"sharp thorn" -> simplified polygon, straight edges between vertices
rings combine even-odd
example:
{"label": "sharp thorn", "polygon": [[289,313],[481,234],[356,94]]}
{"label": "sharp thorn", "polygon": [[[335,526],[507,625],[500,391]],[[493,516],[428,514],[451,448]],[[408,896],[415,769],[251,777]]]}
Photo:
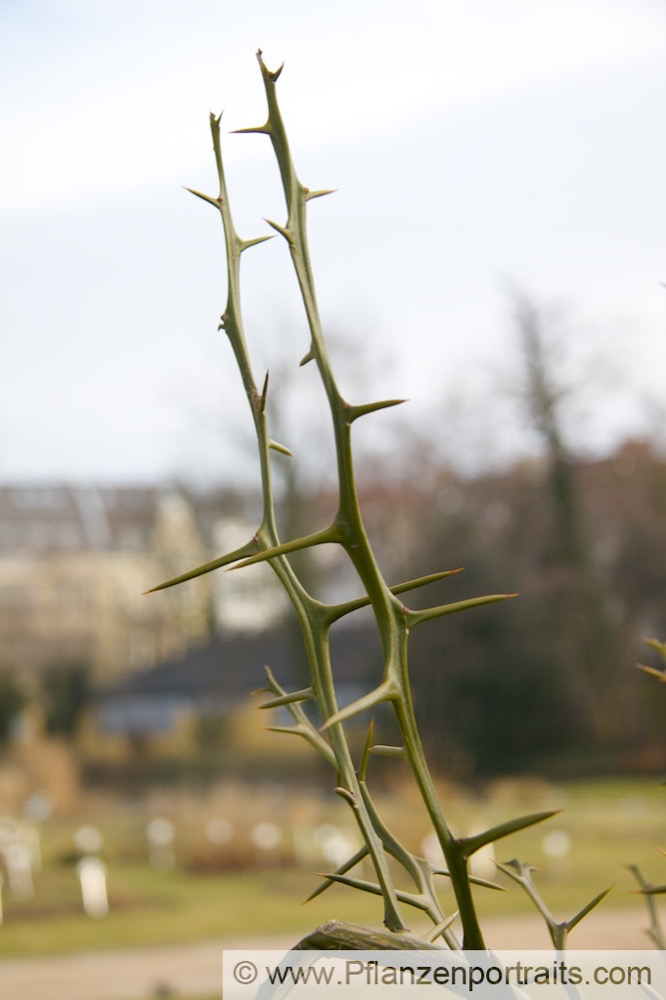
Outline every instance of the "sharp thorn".
{"label": "sharp thorn", "polygon": [[303,193],[306,201],[312,200],[316,198],[324,197],[333,193],[337,193],[336,189],[325,189],[313,191],[307,188],[303,188]]}
{"label": "sharp thorn", "polygon": [[289,457],[293,457],[292,451],[287,447],[271,439],[268,443],[269,448],[276,451]]}
{"label": "sharp thorn", "polygon": [[264,124],[265,125],[254,127],[249,127],[232,130],[230,134],[250,134],[254,133],[259,134],[270,134],[270,128],[268,123]]}

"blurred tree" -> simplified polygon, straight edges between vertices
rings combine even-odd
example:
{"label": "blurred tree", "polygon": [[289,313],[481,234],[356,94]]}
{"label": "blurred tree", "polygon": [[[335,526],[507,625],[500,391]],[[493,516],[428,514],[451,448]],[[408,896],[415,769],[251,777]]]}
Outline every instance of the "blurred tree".
{"label": "blurred tree", "polygon": [[557,634],[544,637],[546,642],[556,641],[564,645],[562,665],[568,674],[568,681],[579,705],[579,714],[593,742],[599,741],[609,748],[625,744],[631,739],[634,721],[627,698],[631,698],[625,667],[631,662],[626,636],[613,609],[607,582],[600,571],[585,518],[574,458],[564,439],[563,407],[576,392],[586,392],[586,385],[565,386],[551,362],[547,346],[547,324],[543,313],[528,297],[515,293],[513,301],[516,327],[520,339],[522,374],[519,391],[525,416],[542,442],[546,468],[544,495],[551,513],[551,548],[549,561],[553,581],[550,596],[556,603],[560,628]]}
{"label": "blurred tree", "polygon": [[553,346],[552,318],[524,297],[515,297],[515,317],[521,345],[519,377],[512,396],[523,403],[523,423],[541,443],[541,457],[524,459],[500,471],[465,471],[443,463],[435,443],[415,435],[404,458],[385,472],[377,462],[362,501],[386,576],[396,580],[463,565],[465,572],[407,600],[436,604],[490,592],[520,591],[519,600],[446,618],[413,634],[412,674],[419,717],[436,758],[448,774],[522,771],[550,765],[573,772],[656,760],[657,736],[634,675],[630,636],[664,631],[658,609],[665,606],[664,571],[666,468],[644,442],[605,460],[582,461],[567,443],[572,415],[589,403],[589,389],[578,364],[571,379],[564,378],[573,363],[558,339]]}
{"label": "blurred tree", "polygon": [[27,700],[22,690],[12,677],[0,671],[0,744],[5,745],[9,741],[12,730],[12,725],[24,706]]}
{"label": "blurred tree", "polygon": [[69,738],[73,737],[82,710],[89,696],[89,669],[86,664],[78,662],[63,662],[52,665],[44,674],[42,680],[42,694],[46,719],[46,731],[52,735],[60,735]]}
{"label": "blurred tree", "polygon": [[391,579],[411,577],[446,568],[465,567],[463,572],[406,598],[410,606],[444,603],[488,593],[522,590],[518,600],[453,615],[416,631],[411,638],[411,671],[418,720],[434,760],[448,776],[467,777],[536,770],[556,758],[562,761],[580,741],[574,698],[559,668],[558,642],[544,642],[544,636],[557,635],[559,625],[552,605],[543,598],[544,582],[531,566],[543,547],[544,517],[535,482],[522,470],[467,480],[446,469],[429,468],[389,493],[378,490],[368,507],[374,529],[401,542],[386,554],[401,559],[403,568],[390,568]]}

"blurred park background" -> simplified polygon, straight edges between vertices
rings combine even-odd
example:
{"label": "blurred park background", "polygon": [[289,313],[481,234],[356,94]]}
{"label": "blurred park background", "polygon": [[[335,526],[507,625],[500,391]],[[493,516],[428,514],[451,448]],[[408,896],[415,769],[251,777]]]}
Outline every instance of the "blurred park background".
{"label": "blurred park background", "polygon": [[[243,543],[258,524],[258,498],[251,486],[176,482],[140,486],[33,481],[0,486],[0,804],[0,843],[4,872],[2,951],[16,955],[196,940],[238,934],[303,933],[330,914],[375,923],[381,918],[375,901],[338,887],[303,908],[322,871],[333,870],[358,847],[356,833],[326,765],[301,741],[266,729],[289,723],[284,710],[259,711],[266,664],[288,691],[307,685],[307,668],[297,627],[269,566],[213,573],[170,590],[146,595],[148,588]],[[647,921],[628,864],[659,880],[660,782],[666,762],[662,685],[635,668],[637,660],[660,666],[642,639],[666,634],[666,458],[658,438],[629,438],[608,454],[590,454],[569,428],[579,389],[565,382],[549,313],[522,296],[513,299],[517,362],[506,391],[536,440],[532,452],[501,467],[467,469],[439,446],[438,433],[393,421],[393,447],[366,441],[359,454],[360,491],[367,525],[389,582],[446,568],[462,570],[438,585],[441,603],[488,593],[518,593],[516,599],[448,617],[413,638],[412,675],[418,717],[443,799],[463,834],[527,810],[564,809],[546,828],[513,837],[506,854],[481,859],[480,875],[496,877],[494,862],[518,854],[537,866],[553,907],[565,911],[617,881],[607,906],[633,911],[635,922]],[[279,517],[285,539],[328,523],[337,501],[332,480],[305,440],[298,458],[276,462]],[[371,620],[361,611],[333,633],[334,669],[342,705],[373,689],[382,673],[381,653]],[[404,841],[427,856],[438,856],[402,762],[377,759],[370,775],[384,812]],[[297,571],[323,601],[359,596],[352,567],[327,546],[299,554]],[[490,915],[525,912],[528,899],[486,891],[481,906]],[[390,713],[377,712],[380,743],[395,741]],[[293,416],[289,375],[275,421]],[[367,719],[347,724],[360,754]],[[308,430],[320,441],[329,432],[313,410]]]}
{"label": "blurred park background", "polygon": [[[347,399],[411,396],[411,403],[372,418],[355,436],[362,508],[381,568],[390,583],[446,569],[462,571],[437,585],[434,604],[497,592],[517,598],[446,618],[413,636],[412,675],[417,715],[444,801],[462,834],[537,809],[564,809],[549,825],[514,837],[499,861],[518,854],[541,868],[541,885],[556,911],[572,912],[613,881],[607,905],[648,923],[627,866],[634,862],[659,883],[665,688],[635,668],[637,661],[660,666],[644,638],[666,639],[666,481],[663,199],[664,10],[648,2],[565,2],[549,12],[519,0],[502,5],[418,2],[408,27],[398,4],[343,5],[333,23],[311,4],[257,5],[228,19],[228,4],[133,4],[31,3],[1,8],[4,92],[13,94],[1,191],[3,367],[0,425],[0,954],[20,956],[280,933],[296,938],[330,916],[377,924],[381,915],[374,899],[336,887],[303,908],[320,872],[334,868],[358,846],[347,808],[333,794],[334,777],[301,742],[266,729],[285,723],[280,711],[259,712],[265,664],[288,690],[304,686],[307,666],[292,615],[268,566],[212,575],[148,596],[148,588],[247,542],[261,516],[250,422],[217,321],[225,295],[218,227],[179,186],[212,188],[207,112],[228,106],[229,128],[257,124],[264,110],[253,52],[262,43],[270,67],[285,59],[283,107],[305,183],[342,189],[313,210],[313,247],[328,335]],[[297,365],[309,345],[288,271],[273,244],[253,250],[246,277],[248,332],[258,371],[269,369],[272,434],[295,453],[273,459],[283,539],[326,525],[336,505],[330,429],[313,372]],[[229,135],[231,175],[244,237],[257,236],[263,215],[279,219],[282,205],[260,138]],[[333,634],[334,669],[343,704],[376,686],[383,664],[371,620],[361,612]],[[371,775],[383,813],[412,850],[436,851],[401,762],[377,759]],[[351,566],[325,545],[293,560],[312,593],[326,601],[360,594]],[[488,916],[523,912],[530,903],[515,891],[481,895]],[[395,738],[389,713],[375,718],[385,743]],[[365,719],[351,737],[363,746]],[[52,185],[43,194],[44,156]]]}

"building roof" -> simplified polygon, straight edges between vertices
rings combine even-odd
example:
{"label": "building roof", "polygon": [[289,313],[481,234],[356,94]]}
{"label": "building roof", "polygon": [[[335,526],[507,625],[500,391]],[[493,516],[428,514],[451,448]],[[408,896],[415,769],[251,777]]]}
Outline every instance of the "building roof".
{"label": "building roof", "polygon": [[[264,665],[268,665],[278,681],[287,687],[300,682],[293,668],[294,657],[284,630],[273,629],[257,633],[241,633],[217,638],[208,644],[191,648],[182,655],[164,661],[147,669],[134,672],[118,683],[99,692],[101,698],[131,695],[170,695],[194,698],[221,695],[242,698],[265,683]],[[381,676],[381,659],[372,628],[364,627],[340,628],[332,638],[332,653],[336,679],[342,683],[370,683]]]}
{"label": "building roof", "polygon": [[[295,677],[293,654],[284,630],[275,629],[261,633],[232,635],[189,650],[182,656],[167,660],[151,668],[133,673],[119,683],[98,692],[96,699],[99,726],[104,732],[142,735],[169,730],[183,708],[205,715],[222,709],[227,711],[247,702],[249,694],[266,684],[264,665],[269,665],[278,682],[288,690],[304,687],[303,678]],[[338,703],[343,706],[355,700],[377,683],[381,675],[381,661],[373,645],[374,633],[369,627],[338,629],[332,646]]]}
{"label": "building roof", "polygon": [[166,487],[111,486],[31,483],[0,486],[0,554],[43,554],[49,552],[128,550],[140,551],[149,548],[150,536],[160,504],[175,493],[174,489]]}

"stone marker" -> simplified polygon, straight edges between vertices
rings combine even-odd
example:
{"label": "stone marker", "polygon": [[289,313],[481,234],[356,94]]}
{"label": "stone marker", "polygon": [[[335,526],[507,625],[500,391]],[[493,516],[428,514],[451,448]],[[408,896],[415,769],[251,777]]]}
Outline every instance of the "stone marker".
{"label": "stone marker", "polygon": [[80,882],[83,906],[85,913],[92,918],[102,918],[108,914],[109,908],[107,886],[107,869],[103,862],[98,858],[90,856],[85,856],[77,863],[77,872]]}
{"label": "stone marker", "polygon": [[33,897],[34,891],[32,872],[32,860],[30,851],[25,845],[19,842],[15,842],[4,847],[2,853],[6,866],[9,883],[9,888],[12,896],[18,899],[29,899]]}

